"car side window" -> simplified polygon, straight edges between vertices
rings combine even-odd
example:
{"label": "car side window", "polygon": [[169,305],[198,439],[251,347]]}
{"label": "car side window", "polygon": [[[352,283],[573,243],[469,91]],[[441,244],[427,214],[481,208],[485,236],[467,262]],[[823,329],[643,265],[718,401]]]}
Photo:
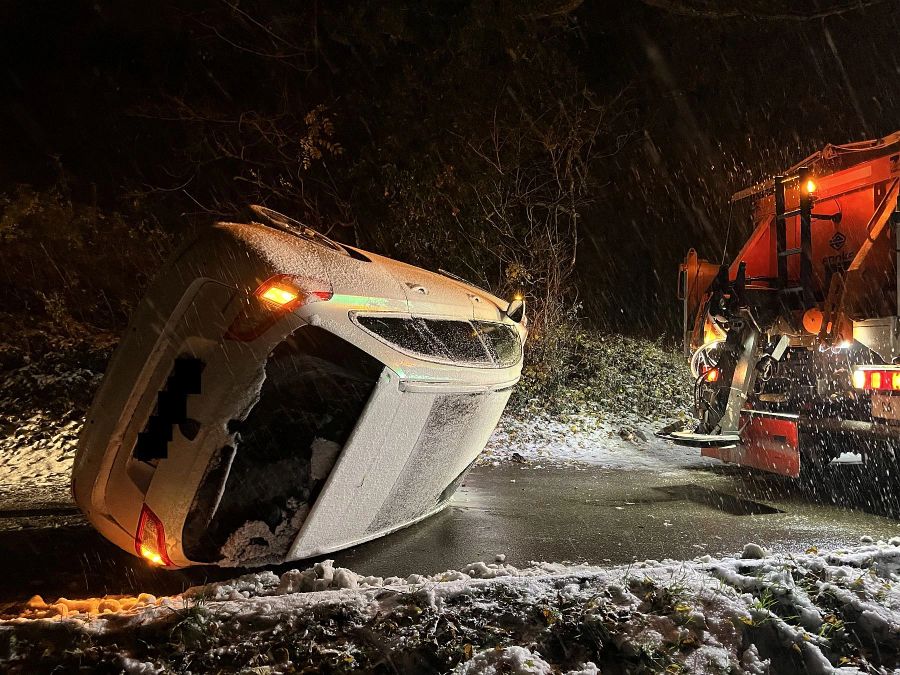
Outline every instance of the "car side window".
{"label": "car side window", "polygon": [[474,326],[489,350],[494,361],[501,367],[508,367],[518,363],[521,357],[522,347],[520,338],[513,328],[504,324],[482,321],[473,321]]}
{"label": "car side window", "polygon": [[515,330],[505,324],[483,321],[464,321],[415,317],[411,318],[378,316],[360,316],[355,320],[365,329],[401,349],[423,357],[479,366],[507,367],[516,364],[521,357],[521,342]]}
{"label": "car side window", "polygon": [[480,364],[491,364],[491,357],[475,329],[469,322],[446,320],[420,319],[414,319],[414,321],[420,322],[426,331],[444,346],[444,350],[452,360]]}
{"label": "car side window", "polygon": [[416,325],[412,320],[398,317],[384,317],[362,316],[356,320],[362,327],[381,337],[387,341],[405,350],[419,354],[449,358],[449,355],[439,350],[438,345],[433,344],[423,330]]}

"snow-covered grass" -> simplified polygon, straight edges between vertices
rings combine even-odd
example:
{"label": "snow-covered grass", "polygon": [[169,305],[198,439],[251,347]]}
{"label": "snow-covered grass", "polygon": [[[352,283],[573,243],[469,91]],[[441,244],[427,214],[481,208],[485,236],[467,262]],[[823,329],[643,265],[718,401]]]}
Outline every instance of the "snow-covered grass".
{"label": "snow-covered grass", "polygon": [[900,539],[836,551],[773,556],[750,544],[741,558],[650,561],[609,568],[537,563],[521,570],[501,562],[481,563],[431,576],[412,575],[407,579],[364,577],[325,561],[303,571],[263,572],[191,589],[176,597],[111,598],[47,603],[36,597],[16,617],[0,622],[0,656],[8,673],[91,671],[100,667],[137,673],[180,672],[434,672],[483,673],[620,672],[777,673],[894,672],[900,665]]}
{"label": "snow-covered grass", "polygon": [[556,383],[549,401],[547,393],[528,380],[528,367],[511,405],[498,426],[479,461],[484,464],[512,461],[535,465],[586,464],[603,466],[612,469],[648,469],[661,470],[711,465],[712,461],[701,458],[698,450],[676,446],[654,437],[657,430],[675,421],[687,422],[690,413],[691,379],[685,359],[676,350],[650,340],[611,334],[597,335],[580,331],[575,337],[565,369],[567,375]]}
{"label": "snow-covered grass", "polygon": [[628,412],[619,416],[578,414],[552,416],[537,414],[529,417],[507,414],[492,435],[479,461],[483,464],[511,462],[528,463],[535,466],[551,466],[563,464],[587,464],[616,469],[640,469],[667,470],[716,464],[715,460],[703,459],[697,449],[681,447],[655,437],[655,432],[665,424],[667,420],[653,421]]}

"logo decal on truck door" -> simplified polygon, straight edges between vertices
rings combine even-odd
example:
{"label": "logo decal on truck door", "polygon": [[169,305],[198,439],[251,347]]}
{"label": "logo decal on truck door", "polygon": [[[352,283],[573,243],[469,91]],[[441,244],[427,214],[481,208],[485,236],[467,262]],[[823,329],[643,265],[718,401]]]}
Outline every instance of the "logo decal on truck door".
{"label": "logo decal on truck door", "polygon": [[843,247],[846,242],[846,238],[844,234],[838,231],[833,235],[829,241],[829,245],[836,251],[839,251]]}

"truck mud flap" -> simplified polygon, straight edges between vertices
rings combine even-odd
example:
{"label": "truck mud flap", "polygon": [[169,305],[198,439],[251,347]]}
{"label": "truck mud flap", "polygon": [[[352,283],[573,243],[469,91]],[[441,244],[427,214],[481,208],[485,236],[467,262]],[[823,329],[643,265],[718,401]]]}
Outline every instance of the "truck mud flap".
{"label": "truck mud flap", "polygon": [[700,455],[789,477],[796,478],[800,476],[800,464],[798,416],[784,413],[770,413],[755,411],[743,411],[741,418],[742,431],[739,444],[728,447],[705,447]]}

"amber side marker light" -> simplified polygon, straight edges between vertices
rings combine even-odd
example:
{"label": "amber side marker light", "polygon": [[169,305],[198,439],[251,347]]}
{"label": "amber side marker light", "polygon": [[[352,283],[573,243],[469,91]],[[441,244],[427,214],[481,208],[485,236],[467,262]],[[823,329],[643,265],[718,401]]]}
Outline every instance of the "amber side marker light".
{"label": "amber side marker light", "polygon": [[852,383],[854,388],[863,390],[876,391],[900,392],[900,370],[894,369],[857,369],[853,372],[852,379]]}
{"label": "amber side marker light", "polygon": [[173,566],[166,552],[164,527],[161,521],[145,503],[141,510],[138,527],[135,537],[135,549],[139,556],[151,564],[157,566]]}

